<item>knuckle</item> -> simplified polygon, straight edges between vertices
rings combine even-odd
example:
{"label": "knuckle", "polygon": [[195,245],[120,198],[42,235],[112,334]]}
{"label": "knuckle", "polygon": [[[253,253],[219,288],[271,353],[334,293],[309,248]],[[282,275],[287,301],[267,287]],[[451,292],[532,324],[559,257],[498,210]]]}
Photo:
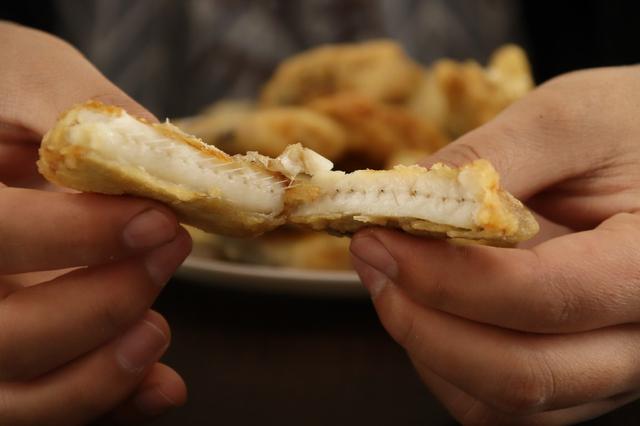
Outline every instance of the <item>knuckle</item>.
{"label": "knuckle", "polygon": [[462,140],[452,144],[442,150],[441,155],[445,157],[447,163],[453,166],[459,167],[484,157],[478,147],[470,143],[465,142]]}
{"label": "knuckle", "polygon": [[524,415],[542,410],[549,400],[553,398],[555,390],[555,381],[553,372],[543,356],[529,353],[510,363],[512,366],[499,383],[500,387],[496,398],[491,404],[502,412],[514,415]]}
{"label": "knuckle", "polygon": [[530,297],[522,298],[523,308],[527,310],[527,315],[523,315],[521,326],[523,330],[542,333],[559,331],[571,328],[572,324],[580,319],[583,306],[583,302],[572,286],[553,265],[541,258],[534,248],[529,252],[530,256],[522,262],[507,263],[496,261],[502,269],[499,273],[507,282],[512,281],[521,283],[525,289],[535,289],[535,294]]}
{"label": "knuckle", "polygon": [[531,316],[536,319],[537,324],[532,331],[541,332],[557,332],[571,329],[584,318],[585,309],[587,308],[585,299],[576,291],[575,286],[569,278],[565,277],[561,270],[551,265],[542,266],[543,261],[539,261],[533,268],[532,273],[536,274],[537,285],[541,288],[540,297],[531,298]]}
{"label": "knuckle", "polygon": [[557,332],[560,329],[570,329],[572,325],[580,318],[583,311],[583,305],[580,299],[568,286],[564,286],[557,281],[553,281],[546,286],[549,294],[544,302],[547,308],[540,308],[545,310],[541,316],[542,318],[546,318],[544,322],[546,326],[543,331],[553,331]]}

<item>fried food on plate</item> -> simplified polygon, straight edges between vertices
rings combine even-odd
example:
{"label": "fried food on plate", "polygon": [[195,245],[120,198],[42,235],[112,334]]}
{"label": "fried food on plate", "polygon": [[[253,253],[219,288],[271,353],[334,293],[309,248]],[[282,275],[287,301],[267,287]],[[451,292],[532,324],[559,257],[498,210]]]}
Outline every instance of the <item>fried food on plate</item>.
{"label": "fried food on plate", "polygon": [[382,167],[389,156],[399,149],[419,149],[429,153],[435,151],[448,143],[448,139],[437,126],[420,119],[412,112],[401,106],[387,105],[362,95],[353,92],[339,94],[318,99],[308,104],[310,108],[331,118],[343,125],[347,135],[348,150],[370,166]]}
{"label": "fried food on plate", "polygon": [[347,147],[347,143],[345,131],[340,125],[330,118],[312,110],[301,107],[278,107],[256,111],[250,115],[236,128],[235,137],[235,147],[242,153],[250,151],[256,151],[262,154],[275,157],[281,154],[288,145],[299,143],[332,160],[339,159],[344,153]]}
{"label": "fried food on plate", "polygon": [[346,91],[351,91],[366,95],[374,99],[386,102],[401,102],[407,99],[419,84],[420,78],[420,66],[410,59],[398,44],[389,40],[375,40],[361,43],[326,45],[305,51],[286,60],[277,68],[274,74],[264,87],[260,101],[263,106],[304,104],[316,98]]}
{"label": "fried food on plate", "polygon": [[343,154],[346,144],[344,131],[340,125],[330,118],[303,107],[280,107],[256,110],[252,102],[245,101],[221,101],[206,109],[196,116],[178,119],[173,122],[184,131],[194,135],[230,154],[237,154],[249,151],[257,151],[264,155],[277,156],[290,144],[301,143],[330,159],[337,159]]}
{"label": "fried food on plate", "polygon": [[528,61],[525,52],[516,45],[506,45],[495,51],[485,69],[474,61],[458,62],[447,59],[437,61],[429,70],[424,73],[421,85],[408,105],[410,109],[423,118],[440,126],[448,132],[451,137],[455,138],[487,122],[509,105],[529,92],[533,87],[533,82]]}
{"label": "fried food on plate", "polygon": [[315,230],[328,230],[340,233],[351,233],[364,226],[375,225],[397,227],[411,233],[486,241],[497,244],[508,244],[527,239],[537,233],[538,225],[530,212],[517,200],[500,188],[498,174],[486,160],[480,160],[460,168],[451,168],[439,163],[428,170],[418,166],[398,166],[392,170],[363,170],[347,174],[332,170],[332,163],[313,151],[294,144],[276,159],[254,153],[232,157],[169,124],[152,124],[130,116],[122,109],[90,101],[65,113],[43,139],[38,165],[42,174],[53,182],[79,190],[112,194],[129,194],[147,197],[166,203],[176,211],[182,221],[211,232],[234,236],[257,235],[287,222],[304,225]]}
{"label": "fried food on plate", "polygon": [[195,135],[200,138],[206,143],[217,147],[231,154],[239,153],[235,144],[235,135],[237,127],[250,116],[251,116],[255,109],[254,102],[247,100],[226,100],[215,103],[202,111],[197,115],[190,117],[181,118],[174,120],[174,124],[185,132]]}

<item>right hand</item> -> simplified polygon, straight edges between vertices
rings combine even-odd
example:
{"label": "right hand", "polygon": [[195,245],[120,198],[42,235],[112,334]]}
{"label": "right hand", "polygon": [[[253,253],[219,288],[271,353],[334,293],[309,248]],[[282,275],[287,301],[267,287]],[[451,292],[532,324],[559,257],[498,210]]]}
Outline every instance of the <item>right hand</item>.
{"label": "right hand", "polygon": [[[121,421],[133,421],[158,414],[169,407],[182,404],[186,398],[186,386],[175,370],[157,362],[168,346],[171,335],[166,321],[150,307],[169,277],[190,251],[191,241],[170,210],[155,202],[128,197],[65,193],[13,187],[0,183],[0,424],[21,425],[81,425],[108,413]],[[91,98],[122,106],[132,113],[154,119],[151,115],[106,79],[75,49],[55,37],[9,23],[0,23],[0,114],[0,182],[34,187],[35,168],[33,164],[42,134],[51,127],[60,113],[75,104]],[[74,268],[71,272],[34,276],[34,271],[58,271],[64,268]]]}
{"label": "right hand", "polygon": [[546,83],[490,121],[429,157],[424,163],[443,162],[458,166],[479,158],[489,159],[500,173],[502,186],[546,219],[540,239],[518,248],[501,248],[477,245],[456,245],[376,228],[359,231],[351,242],[354,265],[373,298],[376,310],[387,331],[406,349],[422,380],[461,424],[559,425],[572,424],[598,416],[640,398],[640,244],[640,102],[640,66],[588,70],[566,74]]}

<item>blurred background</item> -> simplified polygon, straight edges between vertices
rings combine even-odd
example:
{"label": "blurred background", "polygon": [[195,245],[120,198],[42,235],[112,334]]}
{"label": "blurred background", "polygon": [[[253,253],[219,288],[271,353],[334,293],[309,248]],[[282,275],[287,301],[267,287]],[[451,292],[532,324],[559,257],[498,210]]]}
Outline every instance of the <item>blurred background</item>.
{"label": "blurred background", "polygon": [[157,115],[172,117],[190,115],[215,100],[224,97],[252,97],[280,61],[293,54],[319,44],[387,37],[398,40],[416,60],[426,65],[441,57],[460,59],[474,58],[484,63],[492,50],[508,41],[521,44],[529,54],[537,83],[567,71],[589,67],[636,63],[640,58],[640,28],[636,21],[640,8],[638,2],[618,0],[585,0],[577,2],[498,0],[170,0],[65,0],[43,1],[23,0],[0,4],[0,17],[53,32],[74,44],[108,77]]}
{"label": "blurred background", "polygon": [[[181,117],[195,114],[208,104],[223,98],[255,98],[280,61],[319,44],[386,38],[397,40],[415,60],[427,66],[442,56],[459,60],[473,58],[483,64],[497,47],[514,41],[528,52],[536,84],[577,68],[637,63],[640,58],[639,2],[584,0],[580,2],[498,0],[70,0],[39,1],[25,0],[0,3],[0,17],[54,33],[78,47],[104,74],[159,117]],[[343,297],[327,295],[274,294],[265,291],[201,285],[184,278],[174,279],[155,306],[172,324],[173,343],[164,360],[184,376],[191,391],[187,406],[155,421],[151,425],[201,424],[266,425],[443,425],[456,424],[422,386],[402,350],[383,331],[367,297]],[[632,404],[588,424],[597,425],[640,424],[639,404]]]}

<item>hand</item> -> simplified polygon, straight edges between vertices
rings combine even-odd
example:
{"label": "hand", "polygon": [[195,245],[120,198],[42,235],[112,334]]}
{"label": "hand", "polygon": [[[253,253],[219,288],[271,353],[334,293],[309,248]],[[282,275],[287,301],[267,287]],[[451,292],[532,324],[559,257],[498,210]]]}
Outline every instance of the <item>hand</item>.
{"label": "hand", "polygon": [[[134,421],[157,414],[186,400],[186,387],[175,371],[157,361],[169,345],[170,333],[166,320],[149,308],[173,272],[190,250],[191,241],[170,210],[160,204],[135,198],[53,192],[11,187],[0,183],[0,424],[23,425],[80,425],[106,414],[122,421]],[[39,140],[60,113],[74,104],[93,98],[120,105],[138,115],[152,116],[108,81],[73,48],[60,40],[40,32],[0,21],[0,64],[0,181],[39,188],[34,166]],[[46,278],[33,272],[54,270]],[[60,273],[61,268],[73,268],[72,272]]]}
{"label": "hand", "polygon": [[94,99],[123,107],[133,114],[156,122],[155,117],[130,98],[106,78],[74,48],[65,42],[48,34],[7,22],[0,21],[0,34],[2,67],[0,74],[0,181],[9,184],[18,184],[22,186],[34,186],[34,182],[43,183],[37,172],[35,162],[40,141],[44,133],[51,128],[60,114],[75,104]]}
{"label": "hand", "polygon": [[640,128],[640,67],[623,67],[577,72],[554,79],[500,114],[495,120],[468,134],[428,159],[427,164],[439,161],[459,165],[478,158],[488,158],[501,174],[503,186],[538,212],[555,229],[529,248],[503,248],[455,245],[373,228],[357,233],[351,244],[354,265],[372,297],[383,326],[407,351],[422,379],[458,421],[464,424],[567,424],[595,417],[637,398],[640,394]]}

